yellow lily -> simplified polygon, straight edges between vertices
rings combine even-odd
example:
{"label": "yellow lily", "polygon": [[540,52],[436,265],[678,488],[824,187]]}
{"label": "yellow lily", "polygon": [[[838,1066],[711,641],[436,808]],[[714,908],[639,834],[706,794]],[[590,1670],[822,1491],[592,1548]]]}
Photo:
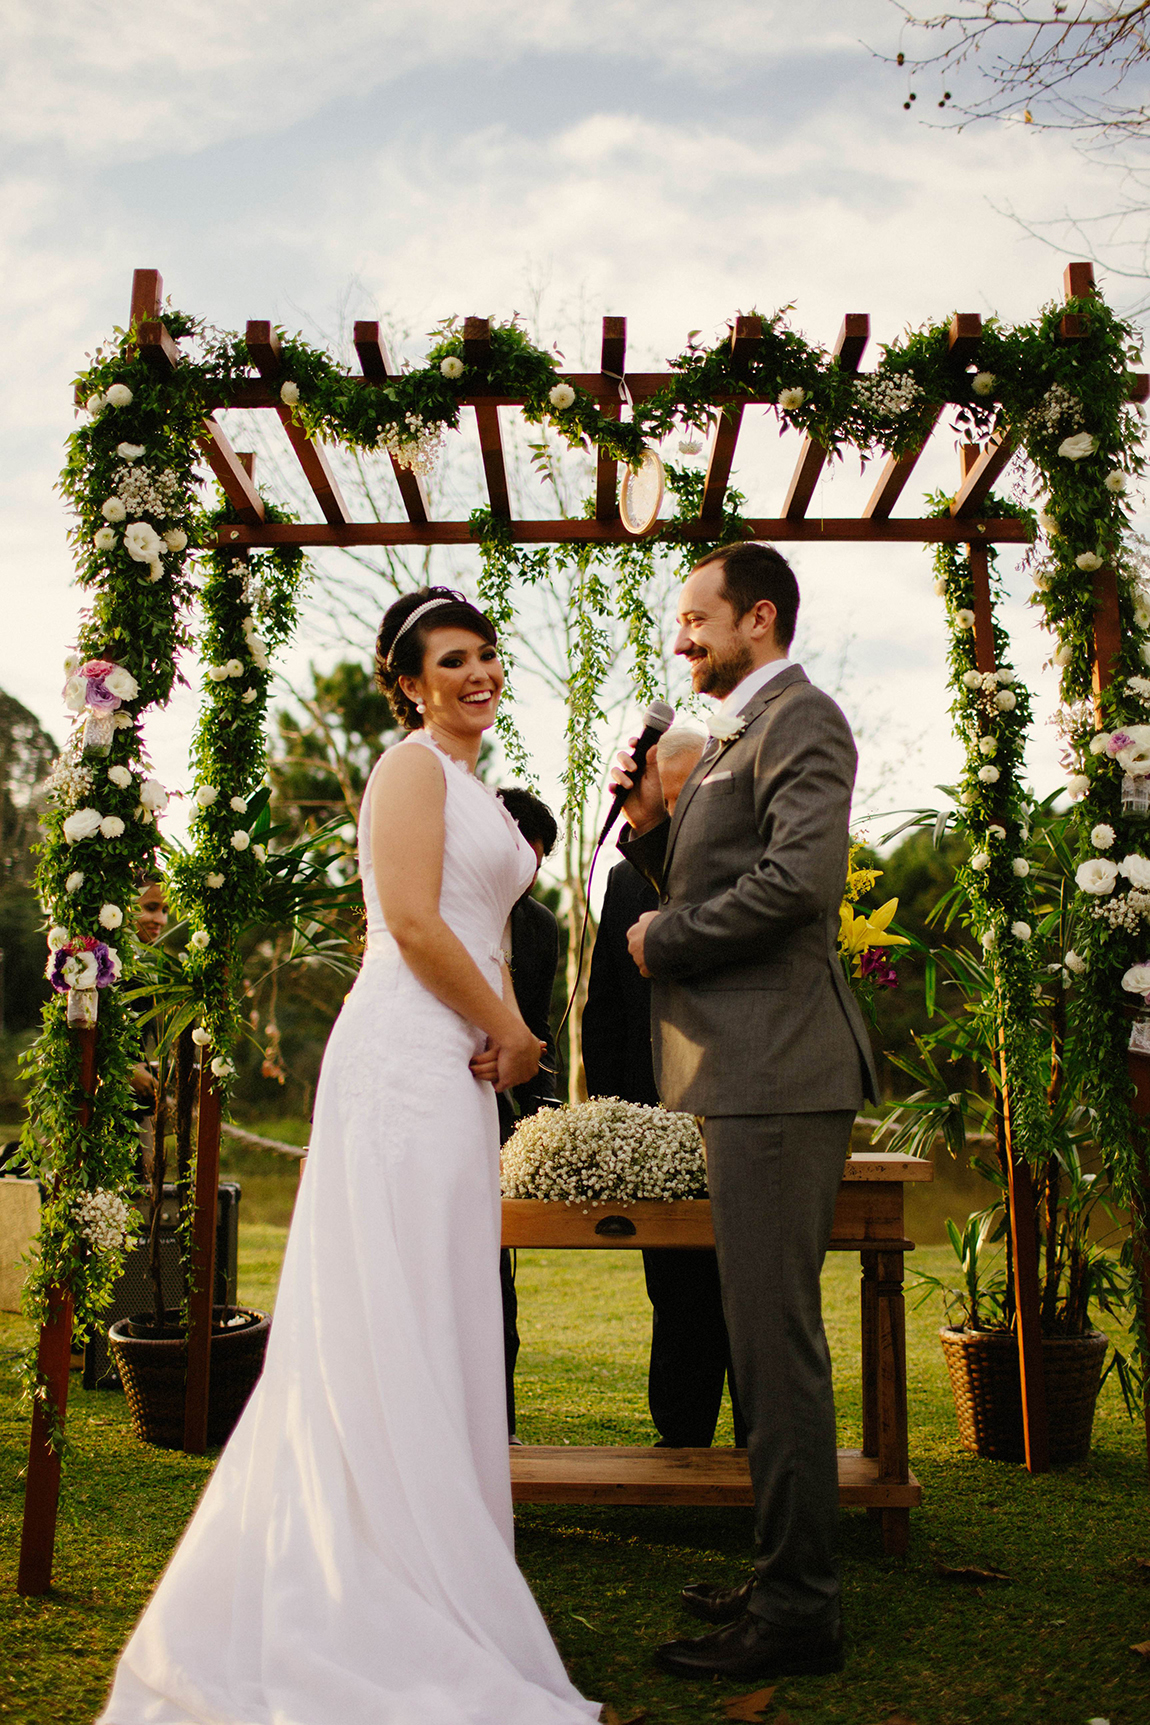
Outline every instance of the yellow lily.
{"label": "yellow lily", "polygon": [[868,915],[854,912],[849,903],[845,902],[840,907],[839,950],[845,955],[858,960],[869,947],[911,943],[906,938],[887,931],[898,907],[898,900],[896,896]]}

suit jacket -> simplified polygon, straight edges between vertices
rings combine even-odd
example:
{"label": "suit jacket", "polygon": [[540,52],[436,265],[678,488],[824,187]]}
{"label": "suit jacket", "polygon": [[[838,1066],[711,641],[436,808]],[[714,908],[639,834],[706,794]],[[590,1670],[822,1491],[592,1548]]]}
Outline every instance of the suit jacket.
{"label": "suit jacket", "polygon": [[[554,1097],[556,1085],[556,1046],[550,1026],[551,995],[559,959],[558,925],[551,911],[528,893],[515,903],[510,916],[512,959],[510,968],[516,999],[521,1013],[530,1030],[546,1044],[537,1076],[512,1090],[520,1114],[536,1113],[545,1098]],[[504,1092],[498,1096],[501,1136],[504,1141],[514,1127],[517,1118]]]}
{"label": "suit jacket", "polygon": [[847,721],[835,703],[793,665],[770,680],[746,704],[742,734],[706,755],[685,783],[672,820],[626,844],[626,854],[660,889],[662,910],[646,933],[646,963],[654,980],[652,1018],[655,1070],[663,1103],[670,1109],[713,1115],[816,1112],[856,1108],[877,1089],[867,1030],[837,956],[839,912],[847,865],[850,800],[858,757]]}
{"label": "suit jacket", "polygon": [[626,933],[642,913],[659,908],[659,892],[625,859],[610,871],[590,966],[587,997],[582,1018],[582,1052],[589,1096],[614,1096],[633,1103],[656,1105],[660,1099],[653,1068],[651,1037],[651,985],[630,958]]}

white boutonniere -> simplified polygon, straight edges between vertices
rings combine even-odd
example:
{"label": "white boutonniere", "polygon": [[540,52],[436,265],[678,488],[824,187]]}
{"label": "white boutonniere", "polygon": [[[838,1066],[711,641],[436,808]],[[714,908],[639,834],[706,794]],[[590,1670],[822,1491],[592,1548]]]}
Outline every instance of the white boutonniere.
{"label": "white boutonniere", "polygon": [[710,736],[720,743],[727,743],[738,737],[746,727],[747,721],[744,715],[730,715],[716,712],[708,719],[708,731]]}

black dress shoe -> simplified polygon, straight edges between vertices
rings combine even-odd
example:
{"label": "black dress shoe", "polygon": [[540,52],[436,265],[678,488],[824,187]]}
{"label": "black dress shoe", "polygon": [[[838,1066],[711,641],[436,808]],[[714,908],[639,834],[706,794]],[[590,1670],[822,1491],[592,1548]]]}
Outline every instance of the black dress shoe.
{"label": "black dress shoe", "polygon": [[656,1648],[655,1661],[667,1671],[690,1677],[717,1676],[735,1679],[774,1678],[791,1675],[825,1675],[841,1670],[844,1662],[841,1623],[832,1630],[814,1630],[798,1633],[783,1630],[747,1611],[737,1621],[711,1634],[696,1639],[676,1640]]}
{"label": "black dress shoe", "polygon": [[722,1587],[707,1583],[690,1584],[681,1590],[681,1601],[686,1610],[705,1621],[715,1624],[726,1624],[736,1620],[746,1612],[755,1583],[753,1577],[737,1587]]}

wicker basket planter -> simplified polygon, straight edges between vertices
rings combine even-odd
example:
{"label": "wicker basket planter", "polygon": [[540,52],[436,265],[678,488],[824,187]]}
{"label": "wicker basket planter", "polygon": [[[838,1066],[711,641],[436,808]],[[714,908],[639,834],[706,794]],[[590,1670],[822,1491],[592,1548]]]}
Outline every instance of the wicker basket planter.
{"label": "wicker basket planter", "polygon": [[[181,1332],[157,1337],[148,1333],[143,1320],[120,1319],[109,1329],[109,1344],[123,1383],[135,1433],[141,1441],[172,1449],[183,1448],[187,1340]],[[224,1443],[232,1432],[262,1371],[271,1320],[267,1315],[248,1309],[215,1307],[213,1313],[207,1443],[210,1448]]]}
{"label": "wicker basket planter", "polygon": [[[1014,1462],[1025,1460],[1017,1340],[1013,1333],[942,1328],[939,1332],[955,1402],[961,1444],[965,1449],[985,1458]],[[1081,1338],[1043,1339],[1043,1358],[1047,1395],[1051,1462],[1058,1463],[1082,1462],[1089,1453],[1095,1406],[1108,1342],[1100,1332],[1093,1331]]]}

